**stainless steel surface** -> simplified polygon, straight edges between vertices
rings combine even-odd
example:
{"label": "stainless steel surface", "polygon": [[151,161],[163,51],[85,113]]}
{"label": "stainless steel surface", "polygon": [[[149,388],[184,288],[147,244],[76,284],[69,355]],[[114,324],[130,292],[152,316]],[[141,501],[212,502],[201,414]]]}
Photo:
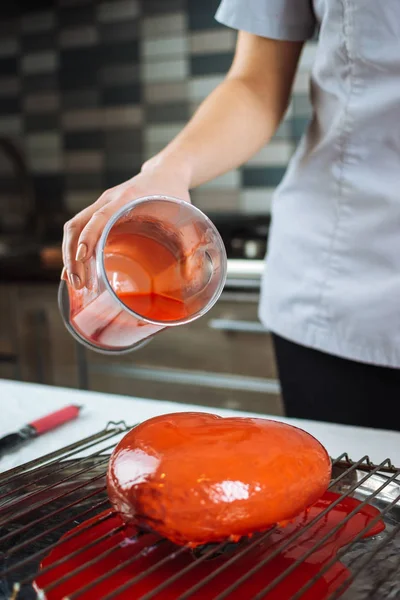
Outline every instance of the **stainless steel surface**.
{"label": "stainless steel surface", "polygon": [[225,289],[238,289],[259,290],[264,267],[264,260],[238,259],[228,259],[227,270],[227,277]]}
{"label": "stainless steel surface", "polygon": [[233,259],[228,259],[228,277],[237,277],[243,279],[260,279],[263,273],[264,267],[264,260]]}
{"label": "stainless steel surface", "polygon": [[[29,600],[37,597],[32,585],[43,557],[59,545],[62,534],[108,507],[104,477],[110,451],[128,426],[122,423],[111,423],[101,432],[59,451],[0,475],[0,599]],[[335,504],[347,497],[354,496],[364,505],[368,503],[378,507],[386,526],[386,530],[370,539],[361,539],[365,529],[346,547],[342,549],[320,573],[296,593],[292,600],[300,600],[308,588],[328,567],[339,559],[348,566],[352,574],[342,598],[346,600],[391,600],[400,598],[400,582],[397,574],[400,568],[400,471],[387,460],[376,466],[366,456],[354,463],[344,453],[333,462],[333,478],[330,488],[341,496],[308,524],[283,539],[282,544],[235,582],[212,600],[223,600],[243,581],[247,581],[257,569],[267,565],[282,549],[295,545],[297,538],[323,518]],[[229,559],[204,579],[180,595],[178,600],[188,599],[227,567],[228,563],[233,564],[252,547],[268,539],[274,529],[257,535],[230,549]],[[222,543],[196,552],[187,570],[195,569],[198,564],[224,550],[226,544]],[[288,574],[287,570],[258,593],[252,600],[268,599],[269,592]],[[152,597],[183,575],[180,571],[146,594],[146,598]],[[310,547],[289,569],[300,568],[307,555],[312,555],[320,541]],[[163,558],[163,563],[173,560],[177,553],[191,552],[186,548],[180,548]],[[351,519],[350,513],[328,534],[333,535]],[[156,562],[152,567],[152,572],[162,564]],[[329,600],[339,597],[336,592],[329,596]],[[85,547],[76,549],[74,554],[83,552]],[[114,597],[120,590],[116,590],[106,598]],[[103,573],[102,580],[110,577],[109,573]],[[134,583],[133,579],[126,584],[128,588]]]}
{"label": "stainless steel surface", "polygon": [[227,319],[213,319],[209,321],[209,326],[210,328],[230,333],[236,333],[240,332],[262,334],[266,334],[271,332],[260,323],[261,322]]}
{"label": "stainless steel surface", "polygon": [[219,374],[197,371],[185,371],[177,369],[165,369],[154,367],[138,367],[120,364],[100,365],[93,364],[89,366],[89,373],[108,373],[111,375],[120,375],[138,379],[168,383],[181,384],[192,386],[201,386],[207,388],[217,389],[236,390],[247,392],[255,392],[271,394],[280,394],[280,386],[278,381],[265,378]]}

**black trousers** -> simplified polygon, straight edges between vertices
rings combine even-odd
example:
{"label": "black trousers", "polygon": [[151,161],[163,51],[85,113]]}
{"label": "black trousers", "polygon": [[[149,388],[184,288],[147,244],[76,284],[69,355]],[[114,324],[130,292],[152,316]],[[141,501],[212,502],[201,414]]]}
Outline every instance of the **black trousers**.
{"label": "black trousers", "polygon": [[400,431],[400,369],[381,367],[357,362],[330,355],[313,349],[307,348],[274,335],[274,342],[277,362],[283,397],[287,416],[337,423]]}

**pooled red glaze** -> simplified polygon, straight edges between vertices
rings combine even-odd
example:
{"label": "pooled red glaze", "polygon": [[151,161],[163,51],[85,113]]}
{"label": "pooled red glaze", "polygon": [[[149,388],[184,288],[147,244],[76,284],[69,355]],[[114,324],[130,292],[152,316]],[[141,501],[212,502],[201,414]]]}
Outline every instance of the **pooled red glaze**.
{"label": "pooled red glaze", "polygon": [[194,546],[211,542],[233,539],[269,528],[273,524],[292,519],[322,496],[329,484],[332,466],[327,452],[315,438],[300,429],[281,423],[260,418],[224,418],[204,413],[177,413],[153,418],[131,430],[119,443],[110,459],[107,481],[110,500],[125,522],[147,527],[177,544]]}
{"label": "pooled red glaze", "polygon": [[[212,600],[255,567],[260,568],[230,595],[228,600],[249,600],[286,571],[310,549],[320,543],[319,549],[315,551],[265,596],[265,600],[291,600],[297,591],[319,573],[340,548],[350,543],[380,512],[369,504],[362,507],[335,533],[324,542],[324,538],[346,517],[359,506],[360,502],[353,498],[345,498],[309,529],[300,535],[297,540],[263,566],[262,561],[315,518],[339,497],[327,491],[316,504],[283,528],[278,528],[263,542],[254,545],[249,552],[230,564],[231,553],[201,562],[195,561],[190,551],[183,548],[181,554],[176,546],[151,533],[135,540],[136,529],[132,526],[123,527],[120,517],[108,511],[83,523],[68,533],[43,561],[42,569],[35,581],[35,587],[44,591],[46,600],[58,600],[69,597],[78,600],[98,600],[113,592],[115,600],[138,600],[150,593],[153,600],[175,600],[217,570],[222,569],[211,580],[190,596],[190,600]],[[329,568],[302,596],[302,600],[325,600],[349,578],[350,574],[346,567],[338,561]],[[368,530],[365,537],[378,534],[385,528],[381,520]],[[173,577],[174,581],[161,590],[155,591]],[[240,553],[240,545],[235,554]]]}

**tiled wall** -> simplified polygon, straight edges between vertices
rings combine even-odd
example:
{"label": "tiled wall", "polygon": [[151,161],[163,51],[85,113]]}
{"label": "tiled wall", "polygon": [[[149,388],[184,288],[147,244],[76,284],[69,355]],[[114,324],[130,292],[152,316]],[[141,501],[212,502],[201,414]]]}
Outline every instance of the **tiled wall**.
{"label": "tiled wall", "polygon": [[[34,174],[40,201],[48,207],[61,200],[73,213],[92,202],[104,189],[122,182],[137,172],[144,159],[155,153],[178,132],[201,101],[222,79],[231,62],[236,33],[215,22],[213,17],[219,0],[41,0],[29,2],[2,2],[0,8],[0,134],[16,138],[25,148],[31,170]],[[279,183],[288,161],[309,117],[308,75],[315,49],[314,44],[309,44],[304,53],[295,85],[295,94],[288,114],[272,142],[240,170],[234,171],[194,191],[193,200],[202,209],[256,213],[268,212],[272,189]]]}

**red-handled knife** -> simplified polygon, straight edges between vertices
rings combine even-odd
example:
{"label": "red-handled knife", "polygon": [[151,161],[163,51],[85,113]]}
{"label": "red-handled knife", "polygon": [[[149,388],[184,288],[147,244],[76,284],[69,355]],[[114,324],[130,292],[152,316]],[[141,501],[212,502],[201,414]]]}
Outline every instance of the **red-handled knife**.
{"label": "red-handled knife", "polygon": [[77,405],[70,405],[58,410],[43,417],[33,421],[22,428],[17,432],[6,435],[0,439],[0,452],[10,450],[23,443],[47,432],[78,417],[79,414],[82,407]]}

